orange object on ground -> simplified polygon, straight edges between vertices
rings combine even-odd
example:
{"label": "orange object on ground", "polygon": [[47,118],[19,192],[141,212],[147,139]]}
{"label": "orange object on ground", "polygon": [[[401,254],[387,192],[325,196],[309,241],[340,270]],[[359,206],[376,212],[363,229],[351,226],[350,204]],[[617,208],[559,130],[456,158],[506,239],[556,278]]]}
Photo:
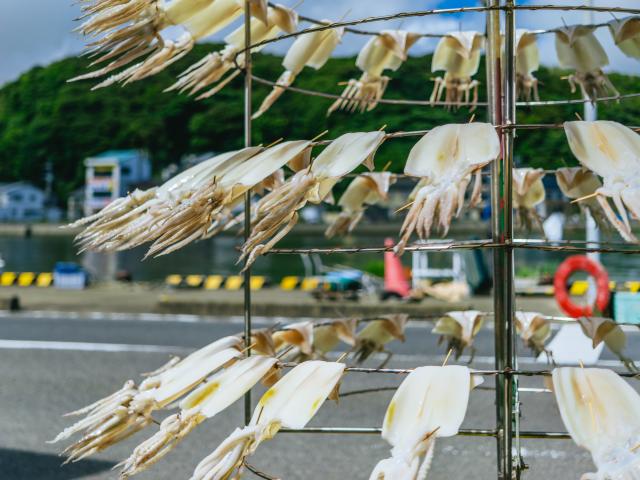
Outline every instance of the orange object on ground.
{"label": "orange object on ground", "polygon": [[593,305],[584,305],[580,306],[573,303],[570,298],[567,286],[567,281],[572,274],[577,271],[585,271],[591,275],[595,279],[597,290],[595,304],[600,312],[604,311],[608,305],[610,299],[609,280],[607,272],[601,264],[583,255],[575,255],[569,257],[562,262],[555,273],[554,282],[554,292],[556,300],[564,312],[571,317],[576,318],[593,315]]}
{"label": "orange object on ground", "polygon": [[[394,294],[403,298],[409,296],[410,290],[409,283],[405,274],[404,269],[399,257],[391,250],[384,253],[384,290],[385,294]],[[390,248],[394,247],[394,242],[390,237],[385,240],[385,247]]]}

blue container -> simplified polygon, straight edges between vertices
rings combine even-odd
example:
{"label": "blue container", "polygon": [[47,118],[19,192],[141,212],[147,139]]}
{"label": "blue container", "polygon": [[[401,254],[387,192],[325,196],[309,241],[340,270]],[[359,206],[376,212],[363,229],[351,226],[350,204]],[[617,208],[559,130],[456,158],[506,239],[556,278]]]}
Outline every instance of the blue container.
{"label": "blue container", "polygon": [[628,292],[617,292],[614,296],[614,317],[616,322],[621,323],[627,323],[640,324],[640,294]]}
{"label": "blue container", "polygon": [[70,262],[57,262],[54,267],[53,276],[53,283],[56,288],[67,289],[84,289],[87,284],[87,275],[80,265]]}

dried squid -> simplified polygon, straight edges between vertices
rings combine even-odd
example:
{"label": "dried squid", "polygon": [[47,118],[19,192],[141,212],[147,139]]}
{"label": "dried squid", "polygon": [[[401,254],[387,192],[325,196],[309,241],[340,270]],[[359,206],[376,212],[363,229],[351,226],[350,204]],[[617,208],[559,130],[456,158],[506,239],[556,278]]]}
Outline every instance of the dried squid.
{"label": "dried squid", "polygon": [[192,193],[188,201],[180,204],[163,218],[163,222],[156,231],[156,239],[146,255],[163,255],[176,250],[191,242],[205,237],[215,218],[225,214],[228,209],[241,201],[245,192],[257,185],[288,163],[294,169],[308,164],[311,142],[304,140],[284,142],[261,152],[222,175],[213,177]]}
{"label": "dried squid", "polygon": [[401,30],[383,30],[377,35],[372,37],[361,50],[356,60],[356,65],[363,73],[359,80],[350,79],[340,98],[333,103],[328,110],[328,115],[338,110],[345,110],[352,112],[357,110],[361,112],[370,111],[375,108],[382,97],[390,79],[383,74],[384,70],[397,70],[406,59],[408,50],[419,39],[421,35]]}
{"label": "dried squid", "polygon": [[382,428],[382,436],[392,446],[391,457],[379,461],[370,475],[370,480],[416,480],[425,479],[433,458],[436,437],[449,437],[457,434],[466,414],[470,390],[474,386],[469,368],[461,366],[448,366],[438,367],[428,366],[417,368],[408,375],[395,393],[387,409]]}
{"label": "dried squid", "polygon": [[578,321],[585,335],[591,339],[593,348],[596,348],[599,344],[603,342],[611,352],[617,356],[626,368],[632,371],[638,371],[632,359],[628,357],[625,353],[627,345],[627,338],[623,330],[616,322],[609,318],[591,317],[581,317]]}
{"label": "dried squid", "polygon": [[545,174],[544,169],[522,168],[513,169],[513,203],[517,213],[517,218],[527,231],[531,231],[534,223],[543,233],[542,221],[536,209],[537,206],[544,202],[546,195],[544,186],[542,179]]}
{"label": "dried squid", "polygon": [[[282,63],[285,70],[278,79],[272,91],[264,100],[252,118],[258,118],[268,110],[285,91],[285,87],[289,87],[305,66],[318,70],[327,62],[333,51],[340,42],[344,33],[344,28],[340,27],[303,34],[297,38],[287,52]],[[330,24],[329,20],[324,20],[323,23]]]}
{"label": "dried squid", "polygon": [[616,19],[612,20],[607,24],[612,34],[614,41],[624,54],[629,57],[640,59],[640,16],[634,16],[621,19]]}
{"label": "dried squid", "polygon": [[132,380],[126,382],[121,390],[90,405],[68,415],[87,415],[81,420],[67,428],[54,439],[52,443],[67,439],[78,433],[83,432],[82,437],[63,451],[69,455],[66,461],[78,461],[121,441],[152,423],[151,412],[164,408],[191,390],[205,378],[213,372],[239,356],[239,340],[235,337],[225,337],[193,353],[182,360],[152,376],[147,377],[137,388]]}
{"label": "dried squid", "polygon": [[212,418],[235,402],[254,386],[257,382],[271,371],[277,362],[276,358],[257,355],[243,359],[214,375],[180,402],[180,411],[165,418],[160,425],[159,431],[136,447],[129,458],[119,464],[123,469],[119,478],[127,478],[146,469],[158,461],[167,454],[196,427],[204,421]]}
{"label": "dried squid", "polygon": [[516,91],[518,98],[528,102],[532,100],[539,101],[538,81],[533,74],[539,69],[539,52],[535,34],[523,29],[516,29]]}
{"label": "dried squid", "polygon": [[[178,81],[166,90],[178,90],[182,92],[186,91],[190,94],[194,94],[213,84],[218,83],[213,88],[201,94],[198,99],[211,97],[242,72],[239,68],[244,68],[245,55],[242,51],[246,48],[244,26],[240,26],[225,38],[226,46],[219,52],[212,52],[180,74]],[[250,22],[251,38],[252,45],[273,38],[280,32],[293,33],[297,27],[298,19],[297,13],[281,5],[275,4],[267,9],[266,23],[253,17]],[[260,51],[262,47],[256,47],[250,50],[254,53]],[[232,72],[227,77],[222,79],[228,72]]]}
{"label": "dried squid", "polygon": [[551,326],[548,320],[542,314],[534,312],[515,311],[515,322],[516,330],[522,339],[525,346],[531,349],[536,357],[543,352],[547,354],[548,359],[551,359],[551,352],[544,347],[551,334]]}
{"label": "dried squid", "polygon": [[584,26],[561,27],[555,34],[555,45],[559,63],[562,68],[574,69],[575,73],[567,77],[573,93],[576,89],[576,83],[580,86],[583,98],[594,101],[598,98],[610,95],[620,95],[601,68],[609,64],[609,59],[604,49],[593,33],[596,28]]}
{"label": "dried squid", "polygon": [[582,475],[582,480],[636,480],[640,478],[640,397],[634,389],[613,371],[604,369],[563,367],[555,369],[552,374],[553,388],[562,419],[569,433],[576,444],[590,451],[597,472]]}
{"label": "dried squid", "polygon": [[337,387],[345,369],[345,365],[340,363],[317,361],[307,361],[295,367],[264,394],[255,409],[249,425],[235,430],[217,447],[215,451],[200,462],[193,473],[191,480],[205,480],[239,478],[245,458],[253,453],[263,441],[273,438],[282,427],[298,429],[304,427],[312,418],[327,398]]}
{"label": "dried squid", "polygon": [[[582,165],[603,178],[603,186],[595,190],[595,196],[610,223],[614,226],[626,241],[633,242],[638,241],[632,231],[627,212],[628,208],[636,219],[640,218],[640,163],[640,136],[628,127],[612,121],[575,121],[565,122],[564,127],[571,150]],[[620,218],[615,214],[606,197],[612,198]]]}
{"label": "dried squid", "polygon": [[467,124],[452,124],[436,127],[420,139],[410,152],[404,171],[408,175],[422,178],[401,229],[399,241],[395,248],[398,255],[402,253],[412,233],[416,231],[421,239],[429,237],[432,224],[436,218],[444,236],[448,231],[452,217],[459,215],[463,208],[466,189],[471,179],[471,175],[475,174],[475,185],[469,200],[469,206],[475,206],[481,199],[481,169],[500,155],[500,142],[494,127],[486,123],[469,123]]}
{"label": "dried squid", "polygon": [[317,325],[314,330],[313,343],[313,348],[314,354],[324,359],[327,353],[332,352],[338,345],[340,341],[351,347],[355,347],[357,340],[355,332],[357,324],[357,319],[349,319],[347,320],[336,320],[332,321],[327,324]]}
{"label": "dried squid", "polygon": [[[193,48],[195,41],[213,34],[225,27],[243,13],[244,0],[174,0],[167,5],[157,0],[134,0],[127,2],[96,0],[83,7],[87,20],[77,29],[89,38],[100,37],[91,41],[89,53],[92,57],[99,57],[92,62],[91,66],[109,61],[107,65],[92,72],[72,79],[79,80],[103,76],[141,57],[148,55],[144,60],[106,79],[94,88],[104,87],[120,81],[128,82],[142,79],[157,73],[184,56]],[[258,0],[251,4],[251,13],[266,23],[266,1]],[[174,41],[163,37],[160,32],[168,27],[180,25],[186,30]]]}
{"label": "dried squid", "polygon": [[603,230],[608,226],[604,217],[602,211],[593,195],[598,189],[602,187],[602,183],[596,174],[584,167],[566,167],[557,169],[555,173],[558,186],[564,195],[573,200],[589,197],[584,200],[581,200],[579,204],[582,211],[587,211],[595,221],[599,228]]}
{"label": "dried squid", "polygon": [[431,333],[440,335],[439,343],[446,339],[447,343],[447,351],[453,351],[456,360],[461,356],[465,348],[470,348],[471,352],[469,363],[471,363],[475,354],[475,348],[473,345],[474,338],[481,329],[484,322],[484,317],[483,312],[472,310],[466,311],[456,311],[448,312],[437,321]]}
{"label": "dried squid", "polygon": [[386,345],[392,341],[397,340],[404,342],[405,338],[404,332],[408,319],[408,315],[404,314],[394,314],[385,316],[367,321],[366,326],[356,334],[355,357],[358,363],[364,362],[371,354],[377,352],[386,354],[386,358],[381,365],[381,369],[390,359],[393,353],[385,349]]}
{"label": "dried squid", "polygon": [[86,226],[85,230],[75,238],[82,250],[112,251],[128,249],[156,239],[162,232],[161,226],[165,221],[167,215],[172,215],[182,204],[190,202],[192,195],[205,185],[236,167],[261,151],[262,147],[251,147],[222,154],[200,163],[175,176],[159,187],[144,191],[135,191],[126,197],[116,200],[97,213],[73,223],[71,227]]}
{"label": "dried squid", "polygon": [[463,32],[451,32],[441,38],[433,55],[431,72],[444,71],[444,77],[435,77],[434,82],[434,88],[430,100],[432,104],[441,101],[443,94],[445,95],[444,102],[446,106],[453,106],[470,105],[472,111],[477,105],[479,81],[471,79],[478,71],[480,60],[480,52],[484,45],[484,37],[477,31],[465,31]]}
{"label": "dried squid", "polygon": [[395,183],[396,177],[388,172],[373,172],[360,175],[351,182],[343,194],[338,202],[338,206],[342,208],[342,211],[329,227],[325,230],[325,236],[330,238],[336,235],[343,235],[347,233],[351,233],[362,217],[367,206],[377,204],[386,200],[389,188],[391,184]]}
{"label": "dried squid", "polygon": [[345,175],[363,163],[371,169],[373,168],[373,158],[377,149],[387,137],[383,131],[369,132],[347,133],[332,141],[313,161],[310,167],[299,171],[284,184],[263,198],[255,210],[251,234],[242,247],[242,258],[246,258],[247,266],[251,265],[259,255],[267,252],[283,237],[290,231],[297,222],[298,216],[297,210],[301,209],[307,202],[320,203],[329,195],[334,185]]}

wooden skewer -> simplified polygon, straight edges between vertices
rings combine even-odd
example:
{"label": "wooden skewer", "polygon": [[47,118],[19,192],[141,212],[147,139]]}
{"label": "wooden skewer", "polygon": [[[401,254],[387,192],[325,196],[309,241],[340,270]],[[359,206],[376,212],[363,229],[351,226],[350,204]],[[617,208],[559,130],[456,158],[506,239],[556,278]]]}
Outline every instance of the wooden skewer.
{"label": "wooden skewer", "polygon": [[384,125],[380,127],[378,131],[384,131],[384,130],[387,126],[387,124],[384,124]]}
{"label": "wooden skewer", "polygon": [[393,163],[390,161],[389,160],[383,168],[382,171],[383,172],[387,171],[387,170],[390,166]]}
{"label": "wooden skewer", "polygon": [[396,210],[394,213],[395,214],[400,212],[410,207],[416,202],[414,201],[412,201],[410,202]]}
{"label": "wooden skewer", "polygon": [[328,129],[315,136],[312,140],[311,138],[311,142],[315,142],[316,141],[320,138],[327,134],[329,131]]}
{"label": "wooden skewer", "polygon": [[595,197],[600,194],[598,192],[594,192],[594,193],[587,195],[571,201],[570,203],[572,204],[589,199]]}
{"label": "wooden skewer", "polygon": [[450,348],[444,360],[442,366],[445,367],[453,351],[453,348]]}
{"label": "wooden skewer", "polygon": [[266,149],[270,148],[274,146],[282,141],[283,141],[283,137],[281,137],[265,147],[265,149]]}

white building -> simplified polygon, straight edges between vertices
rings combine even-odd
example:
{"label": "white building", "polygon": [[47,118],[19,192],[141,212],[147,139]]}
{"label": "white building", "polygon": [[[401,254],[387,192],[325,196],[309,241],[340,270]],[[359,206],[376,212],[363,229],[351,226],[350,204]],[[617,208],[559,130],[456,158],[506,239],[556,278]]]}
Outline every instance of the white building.
{"label": "white building", "polygon": [[84,205],[85,215],[93,214],[117,198],[125,195],[132,190],[132,186],[136,184],[149,181],[151,177],[151,164],[146,152],[138,150],[114,150],[104,152],[99,155],[85,159],[86,175],[85,200]]}
{"label": "white building", "polygon": [[45,193],[37,187],[25,182],[10,183],[0,184],[0,221],[15,222],[22,222],[42,220],[45,216]]}

